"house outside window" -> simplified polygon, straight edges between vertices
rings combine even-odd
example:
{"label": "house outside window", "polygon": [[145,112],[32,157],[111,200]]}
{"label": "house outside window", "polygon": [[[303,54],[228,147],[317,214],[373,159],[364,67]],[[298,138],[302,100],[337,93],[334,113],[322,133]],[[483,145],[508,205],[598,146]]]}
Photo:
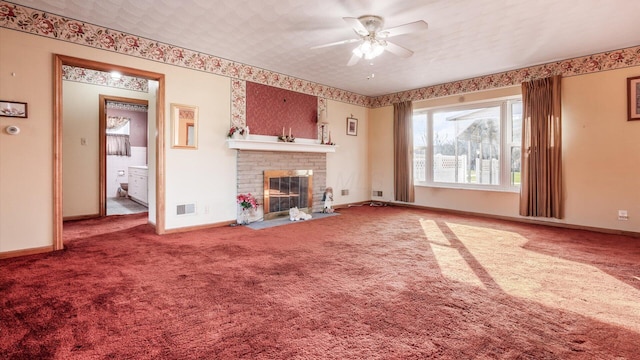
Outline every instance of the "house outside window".
{"label": "house outside window", "polygon": [[413,119],[414,149],[414,181],[416,185],[459,188],[513,191],[519,191],[520,181],[520,166],[522,126],[522,103],[520,97],[502,100],[479,103],[471,105],[433,109],[415,110]]}

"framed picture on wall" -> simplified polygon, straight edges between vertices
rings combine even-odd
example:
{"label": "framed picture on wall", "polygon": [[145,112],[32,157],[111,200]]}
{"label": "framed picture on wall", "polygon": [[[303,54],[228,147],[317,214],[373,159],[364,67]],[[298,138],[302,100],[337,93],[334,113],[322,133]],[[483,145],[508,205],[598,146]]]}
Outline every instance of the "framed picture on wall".
{"label": "framed picture on wall", "polygon": [[628,121],[636,120],[640,120],[640,76],[635,77],[631,77],[627,79],[628,101]]}
{"label": "framed picture on wall", "polygon": [[27,118],[27,103],[21,102],[17,102],[0,100],[0,116],[11,117],[23,118]]}
{"label": "framed picture on wall", "polygon": [[347,132],[346,130],[347,135],[356,136],[357,136],[358,120],[358,119],[350,117],[348,118],[347,119]]}

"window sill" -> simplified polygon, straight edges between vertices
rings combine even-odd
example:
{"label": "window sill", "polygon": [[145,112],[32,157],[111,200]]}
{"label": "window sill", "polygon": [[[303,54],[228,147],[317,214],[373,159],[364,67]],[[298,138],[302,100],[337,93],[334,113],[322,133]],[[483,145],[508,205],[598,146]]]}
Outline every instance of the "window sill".
{"label": "window sill", "polygon": [[424,187],[438,189],[460,190],[481,191],[490,192],[513,193],[520,193],[520,187],[511,187],[489,186],[483,186],[447,184],[420,183],[414,183],[414,187]]}

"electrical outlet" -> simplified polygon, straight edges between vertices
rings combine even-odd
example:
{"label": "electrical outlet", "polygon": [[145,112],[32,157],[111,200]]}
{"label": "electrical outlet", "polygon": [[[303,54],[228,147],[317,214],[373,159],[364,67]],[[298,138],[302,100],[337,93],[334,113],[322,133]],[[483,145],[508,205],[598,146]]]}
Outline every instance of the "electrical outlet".
{"label": "electrical outlet", "polygon": [[210,206],[206,205],[204,207],[204,214],[208,214],[209,212],[209,207]]}
{"label": "electrical outlet", "polygon": [[84,137],[80,139],[80,143],[82,146],[86,146],[87,144],[87,142],[86,137],[85,139]]}
{"label": "electrical outlet", "polygon": [[618,210],[618,220],[623,221],[629,220],[628,219],[628,214],[627,210]]}

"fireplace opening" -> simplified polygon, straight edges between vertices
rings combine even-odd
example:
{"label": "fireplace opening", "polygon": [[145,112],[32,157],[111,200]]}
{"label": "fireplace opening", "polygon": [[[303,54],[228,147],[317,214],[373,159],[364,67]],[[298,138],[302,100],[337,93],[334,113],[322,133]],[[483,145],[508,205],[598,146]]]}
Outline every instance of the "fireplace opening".
{"label": "fireplace opening", "polygon": [[265,220],[274,218],[280,216],[288,216],[290,208],[297,207],[304,212],[311,213],[313,201],[312,197],[313,189],[312,183],[313,177],[313,170],[270,170],[264,172],[264,216]]}

